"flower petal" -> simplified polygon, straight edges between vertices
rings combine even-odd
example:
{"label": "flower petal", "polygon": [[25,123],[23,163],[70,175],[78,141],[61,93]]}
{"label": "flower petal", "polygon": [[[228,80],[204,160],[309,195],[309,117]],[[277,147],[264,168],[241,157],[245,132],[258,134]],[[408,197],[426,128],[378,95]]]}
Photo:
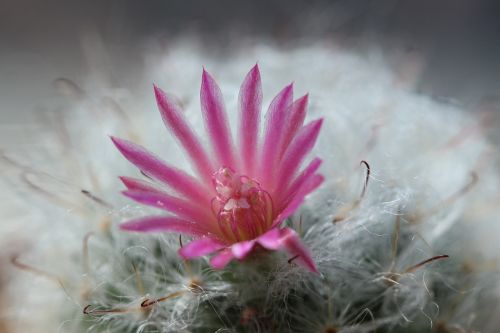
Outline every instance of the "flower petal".
{"label": "flower petal", "polygon": [[262,100],[262,91],[260,73],[257,63],[250,71],[245,78],[240,88],[239,101],[240,123],[239,133],[240,143],[240,152],[242,160],[243,168],[244,173],[251,177],[254,176],[256,161],[256,148],[258,144],[258,139],[260,119],[260,115]]}
{"label": "flower petal", "polygon": [[180,109],[162,90],[155,86],[154,85],[154,90],[158,107],[165,125],[174,133],[188,154],[198,173],[205,181],[211,181],[211,177],[214,169],[212,162],[203,148],[198,139],[184,118]]}
{"label": "flower petal", "polygon": [[184,234],[195,236],[200,236],[208,234],[201,226],[176,217],[162,216],[149,216],[131,220],[120,225],[120,229],[128,231],[143,232],[178,232]]}
{"label": "flower petal", "polygon": [[317,272],[315,264],[310,255],[309,251],[302,243],[296,232],[289,228],[277,229],[279,228],[274,228],[257,238],[257,243],[269,250],[276,250],[284,248],[293,256],[298,255],[297,261],[313,272]]}
{"label": "flower petal", "polygon": [[282,142],[280,143],[279,156],[281,158],[292,140],[298,131],[302,126],[306,115],[306,111],[308,102],[308,96],[307,94],[302,97],[298,99],[291,105],[289,110],[287,113],[287,118],[284,131],[283,138]]}
{"label": "flower petal", "polygon": [[283,130],[285,125],[286,115],[286,111],[292,102],[293,96],[293,84],[290,84],[283,89],[273,100],[270,105],[266,115],[265,135],[264,140],[260,164],[260,177],[265,187],[270,188],[274,177],[275,167],[278,156],[278,150],[283,134]]}
{"label": "flower petal", "polygon": [[276,188],[287,188],[289,182],[301,164],[306,155],[308,154],[314,145],[318,136],[322,123],[322,119],[318,119],[301,128],[286,151],[278,169],[278,179]]}
{"label": "flower petal", "polygon": [[225,245],[216,239],[212,238],[205,237],[200,239],[195,240],[184,246],[179,249],[178,253],[185,259],[190,259],[206,255],[221,249],[225,247]]}
{"label": "flower petal", "polygon": [[284,247],[291,255],[298,256],[296,260],[312,272],[318,273],[318,271],[315,263],[311,256],[310,252],[303,244],[296,232],[289,228],[281,229],[281,241]]}
{"label": "flower petal", "polygon": [[193,177],[178,169],[171,167],[154,155],[142,147],[126,140],[120,139],[115,137],[111,137],[112,141],[124,156],[128,160],[137,167],[148,175],[168,185],[177,192],[182,194],[188,198],[194,200],[198,200],[204,203],[210,200],[206,187]]}
{"label": "flower petal", "polygon": [[293,198],[300,189],[305,182],[312,177],[314,177],[315,172],[317,171],[322,162],[322,160],[318,158],[314,158],[309,164],[295,179],[285,190],[275,193],[280,197],[277,201],[279,205],[278,208],[280,210],[286,207],[286,206]]}
{"label": "flower petal", "polygon": [[156,192],[160,192],[162,191],[155,186],[155,185],[150,183],[143,180],[130,177],[120,176],[120,179],[127,188],[129,190],[141,191]]}
{"label": "flower petal", "polygon": [[201,223],[206,224],[211,221],[213,216],[210,212],[205,210],[201,207],[194,204],[190,201],[174,197],[166,193],[145,191],[130,190],[121,192],[126,196],[137,202],[150,206],[162,209],[173,213],[180,217],[184,218],[193,222],[194,223]]}
{"label": "flower petal", "polygon": [[236,166],[232,141],[231,134],[228,123],[222,96],[220,89],[214,79],[203,69],[201,92],[200,90],[201,107],[207,129],[214,148],[214,152],[218,159],[220,166],[230,167],[234,169]]}
{"label": "flower petal", "polygon": [[214,268],[219,270],[224,268],[234,257],[232,251],[229,249],[224,249],[210,259],[210,265]]}
{"label": "flower petal", "polygon": [[308,179],[303,183],[301,187],[293,197],[289,203],[281,212],[276,218],[273,223],[272,228],[278,225],[294,213],[299,207],[303,203],[304,199],[308,194],[314,190],[324,181],[324,177],[318,174],[314,174],[313,176]]}
{"label": "flower petal", "polygon": [[276,250],[280,248],[281,246],[281,230],[277,228],[274,228],[263,234],[257,238],[257,242],[263,247],[269,250]]}
{"label": "flower petal", "polygon": [[231,250],[235,258],[240,259],[240,260],[245,258],[252,250],[255,244],[255,240],[252,240],[248,241],[244,241],[236,243],[231,246]]}

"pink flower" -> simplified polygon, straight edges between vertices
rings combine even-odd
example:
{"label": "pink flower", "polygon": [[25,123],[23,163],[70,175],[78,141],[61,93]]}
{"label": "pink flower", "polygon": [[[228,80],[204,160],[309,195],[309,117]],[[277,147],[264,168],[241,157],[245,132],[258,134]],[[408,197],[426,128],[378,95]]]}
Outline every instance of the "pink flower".
{"label": "pink flower", "polygon": [[308,251],[294,230],[280,225],[296,211],[306,196],[322,183],[323,177],[316,173],[321,163],[320,158],[313,159],[300,173],[298,169],[316,141],[322,122],[322,118],[303,125],[308,99],[307,95],[293,101],[293,84],[285,87],[272,101],[267,112],[263,137],[259,139],[260,117],[262,95],[259,69],[256,64],[247,75],[241,87],[239,98],[239,126],[236,145],[233,141],[220,89],[212,77],[204,69],[200,93],[202,113],[212,148],[211,153],[206,152],[177,105],[158,88],[154,87],[157,103],[164,122],[175,135],[185,150],[197,174],[195,177],[162,161],[142,147],[125,140],[112,137],[113,142],[124,156],[154,182],[125,177],[120,177],[127,189],[122,193],[138,203],[168,211],[170,215],[149,216],[130,221],[121,225],[124,230],[140,232],[168,231],[194,236],[195,240],[179,249],[179,253],[185,260],[214,253],[210,262],[213,267],[221,269],[233,259],[244,260],[257,246],[269,250],[285,249],[310,271],[317,272],[316,266]]}

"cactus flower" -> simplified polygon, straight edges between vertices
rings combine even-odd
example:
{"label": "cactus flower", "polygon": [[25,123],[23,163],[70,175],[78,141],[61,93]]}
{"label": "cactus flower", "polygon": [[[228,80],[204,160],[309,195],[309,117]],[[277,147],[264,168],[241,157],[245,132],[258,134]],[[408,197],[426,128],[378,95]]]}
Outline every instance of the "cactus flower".
{"label": "cactus flower", "polygon": [[322,118],[303,125],[308,101],[307,95],[293,101],[293,84],[288,85],[272,100],[266,115],[263,135],[259,135],[261,115],[262,92],[259,68],[256,64],[243,80],[239,96],[239,126],[234,141],[228,121],[220,89],[210,74],[203,70],[200,96],[202,113],[211,148],[210,153],[205,150],[192,127],[187,122],[177,104],[155,85],[154,90],[158,106],[165,125],[176,136],[186,152],[196,174],[192,175],[163,161],[142,147],[126,140],[112,137],[112,141],[123,155],[147,176],[147,180],[120,177],[126,188],[123,194],[136,202],[166,211],[168,215],[147,216],[128,221],[120,226],[123,230],[139,232],[174,232],[191,236],[194,240],[180,248],[179,253],[185,260],[211,254],[210,264],[217,269],[223,269],[232,259],[243,260],[255,249],[260,247],[269,250],[285,250],[296,257],[296,261],[313,272],[318,272],[308,250],[302,243],[297,233],[289,227],[282,227],[283,222],[297,210],[306,196],[322,183],[323,177],[317,172],[322,160],[315,158],[301,170],[301,166],[315,143],[321,127]]}

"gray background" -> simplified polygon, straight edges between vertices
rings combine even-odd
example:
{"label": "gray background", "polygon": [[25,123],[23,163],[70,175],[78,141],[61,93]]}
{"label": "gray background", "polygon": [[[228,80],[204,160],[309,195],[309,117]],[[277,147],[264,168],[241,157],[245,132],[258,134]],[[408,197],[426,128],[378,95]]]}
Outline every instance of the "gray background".
{"label": "gray background", "polygon": [[39,111],[45,101],[53,97],[52,81],[58,77],[68,77],[76,81],[86,73],[86,58],[82,48],[82,36],[84,31],[93,31],[101,36],[110,54],[108,67],[116,80],[121,80],[120,73],[132,70],[140,61],[142,52],[148,44],[188,34],[199,36],[209,48],[222,52],[234,41],[244,38],[258,42],[272,43],[282,47],[332,40],[350,49],[362,51],[373,46],[383,49],[389,59],[395,55],[414,52],[425,60],[417,87],[417,91],[439,98],[453,101],[473,110],[476,104],[487,103],[491,109],[497,110],[500,88],[500,1],[484,0],[398,1],[394,0],[364,1],[347,0],[331,1],[283,0],[275,1],[195,0],[156,1],[108,0],[97,1],[49,0],[24,0],[12,1],[0,0],[0,128],[2,141],[8,140],[11,134],[32,121],[33,112]]}

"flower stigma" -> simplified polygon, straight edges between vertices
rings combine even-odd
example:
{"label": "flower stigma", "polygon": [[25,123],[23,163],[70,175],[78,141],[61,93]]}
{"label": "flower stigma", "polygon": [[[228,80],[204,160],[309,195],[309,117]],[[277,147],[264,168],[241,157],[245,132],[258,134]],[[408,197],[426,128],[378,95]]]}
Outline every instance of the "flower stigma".
{"label": "flower stigma", "polygon": [[212,209],[223,237],[226,241],[232,243],[252,239],[262,234],[271,228],[274,214],[273,207],[273,203],[270,195],[267,191],[263,190],[257,181],[246,176],[237,174],[230,167],[222,167],[213,174],[213,184],[215,189],[216,195],[212,200]]}

